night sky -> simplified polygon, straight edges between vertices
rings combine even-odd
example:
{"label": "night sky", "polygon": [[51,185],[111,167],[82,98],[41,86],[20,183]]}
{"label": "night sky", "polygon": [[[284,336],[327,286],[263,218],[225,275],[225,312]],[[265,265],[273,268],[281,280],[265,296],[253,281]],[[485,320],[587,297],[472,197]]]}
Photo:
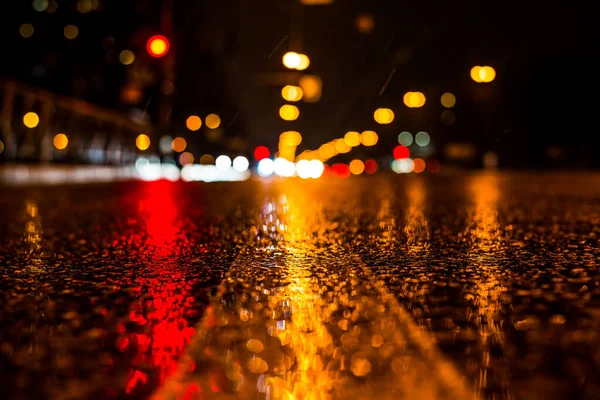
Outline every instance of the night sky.
{"label": "night sky", "polygon": [[[125,112],[132,108],[145,109],[156,124],[161,95],[159,79],[147,87],[139,104],[127,105],[120,100],[120,91],[128,81],[128,68],[142,65],[159,75],[162,60],[153,60],[145,54],[145,39],[154,33],[164,33],[171,39],[175,90],[165,131],[188,136],[198,149],[218,150],[236,136],[246,141],[248,151],[260,143],[276,149],[279,134],[285,130],[298,130],[304,135],[300,150],[314,148],[351,130],[376,129],[380,135],[380,145],[364,151],[364,157],[389,154],[400,131],[428,130],[437,149],[454,142],[474,143],[480,151],[497,151],[506,166],[544,167],[554,165],[545,154],[550,145],[560,146],[564,156],[561,166],[600,166],[600,158],[590,118],[595,93],[589,93],[593,72],[591,25],[586,23],[586,9],[578,9],[576,2],[545,2],[423,1],[419,2],[336,0],[332,5],[304,7],[292,0],[173,1],[173,32],[161,32],[161,1],[99,1],[97,9],[81,15],[74,1],[59,1],[55,12],[36,12],[29,1],[14,2],[3,27],[9,46],[0,67],[0,76]],[[287,50],[307,53],[312,63],[306,72],[319,75],[323,81],[323,96],[317,104],[300,103],[300,119],[285,123],[279,117],[281,83],[266,83],[285,70],[280,59]],[[199,132],[195,137],[185,130],[185,117],[193,113],[202,115],[217,112],[223,119],[224,141],[210,144]],[[447,127],[440,122],[440,95],[448,91],[456,94],[456,123]],[[489,84],[475,84],[468,75],[473,65],[491,65],[497,70],[496,80]],[[376,107],[390,107],[396,114],[396,120],[390,126],[378,126],[371,117]],[[419,90],[428,97],[422,109],[408,109],[401,101],[405,92]],[[372,16],[375,28],[368,34],[357,31],[355,20],[360,15]],[[118,53],[129,48],[137,55],[131,67],[119,64]],[[66,24],[76,24],[81,32],[75,40],[66,40],[62,33]],[[19,36],[19,25],[33,23],[36,32],[29,40]]]}

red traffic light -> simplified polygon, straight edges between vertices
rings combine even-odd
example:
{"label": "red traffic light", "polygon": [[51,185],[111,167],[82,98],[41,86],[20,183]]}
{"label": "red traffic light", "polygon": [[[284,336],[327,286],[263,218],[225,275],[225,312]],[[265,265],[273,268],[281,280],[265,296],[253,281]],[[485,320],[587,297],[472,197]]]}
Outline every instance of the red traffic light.
{"label": "red traffic light", "polygon": [[168,53],[170,45],[168,40],[165,36],[161,35],[154,35],[148,39],[147,44],[147,50],[150,55],[156,58],[159,58],[164,56]]}

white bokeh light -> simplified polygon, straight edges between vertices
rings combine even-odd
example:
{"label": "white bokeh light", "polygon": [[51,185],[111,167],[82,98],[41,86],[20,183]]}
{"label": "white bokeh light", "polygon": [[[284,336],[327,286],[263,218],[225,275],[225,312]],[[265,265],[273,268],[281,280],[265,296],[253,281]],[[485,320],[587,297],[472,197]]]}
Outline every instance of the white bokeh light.
{"label": "white bokeh light", "polygon": [[286,177],[291,177],[295,175],[296,169],[295,163],[292,162],[283,158],[277,158],[274,162],[273,167],[275,174],[279,176]]}
{"label": "white bokeh light", "polygon": [[249,166],[249,161],[246,157],[242,156],[237,156],[233,161],[233,167],[236,171],[241,172],[248,170]]}
{"label": "white bokeh light", "polygon": [[274,164],[273,160],[268,158],[263,158],[265,159],[260,160],[257,167],[257,171],[259,175],[263,177],[267,177],[272,175],[274,171]]}
{"label": "white bokeh light", "polygon": [[216,168],[219,170],[223,171],[227,170],[231,167],[232,163],[231,158],[225,155],[220,155],[220,156],[216,158],[215,163]]}

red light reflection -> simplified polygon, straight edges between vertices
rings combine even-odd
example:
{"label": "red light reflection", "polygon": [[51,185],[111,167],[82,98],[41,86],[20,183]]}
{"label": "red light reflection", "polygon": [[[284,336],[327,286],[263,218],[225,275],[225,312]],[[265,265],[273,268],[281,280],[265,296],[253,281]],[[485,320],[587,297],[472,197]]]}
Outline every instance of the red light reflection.
{"label": "red light reflection", "polygon": [[[131,304],[128,319],[127,329],[117,341],[115,345],[120,352],[133,352],[132,365],[125,390],[129,394],[150,389],[148,385],[154,386],[162,384],[168,376],[174,372],[180,356],[193,335],[194,329],[185,318],[187,310],[191,308],[195,300],[190,294],[192,287],[192,282],[186,282],[186,275],[179,262],[179,256],[189,250],[190,243],[183,231],[183,218],[180,214],[181,203],[177,198],[178,193],[176,184],[168,182],[153,182],[145,185],[137,209],[142,229],[137,233],[140,237],[131,239],[135,243],[140,243],[140,260],[150,258],[144,272],[135,278],[132,289],[133,294],[137,300]],[[152,376],[151,383],[148,378],[149,370]]]}

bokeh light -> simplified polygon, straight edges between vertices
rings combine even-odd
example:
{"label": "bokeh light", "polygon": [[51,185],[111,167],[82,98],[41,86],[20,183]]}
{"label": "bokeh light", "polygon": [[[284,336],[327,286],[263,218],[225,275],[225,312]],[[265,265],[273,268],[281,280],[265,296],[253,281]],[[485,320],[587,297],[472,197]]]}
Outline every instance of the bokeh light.
{"label": "bokeh light", "polygon": [[242,156],[238,156],[236,157],[235,157],[232,163],[234,169],[238,172],[244,172],[248,170],[249,166],[249,161],[246,157]]}
{"label": "bokeh light", "polygon": [[33,9],[39,12],[42,12],[46,10],[48,6],[48,0],[33,0],[32,5]]}
{"label": "bokeh light", "polygon": [[412,160],[414,165],[413,167],[413,171],[416,173],[420,173],[424,171],[426,167],[426,163],[423,159],[419,158],[416,158]]}
{"label": "bokeh light", "polygon": [[221,121],[220,117],[216,114],[208,114],[205,120],[206,126],[210,129],[215,129],[219,127],[221,123]]}
{"label": "bokeh light", "polygon": [[355,25],[357,30],[361,33],[366,34],[370,33],[374,30],[375,22],[373,16],[369,14],[362,14],[358,15],[355,21]]}
{"label": "bokeh light", "polygon": [[271,176],[274,172],[274,162],[272,159],[268,158],[263,158],[265,159],[260,160],[257,167],[257,171],[260,176],[265,177]]}
{"label": "bokeh light", "polygon": [[435,159],[429,159],[426,164],[427,171],[431,173],[437,173],[440,171],[441,167],[441,165],[439,161]]}
{"label": "bokeh light", "polygon": [[79,0],[77,3],[77,9],[80,13],[85,14],[91,11],[93,7],[92,6],[92,1],[90,0]]}
{"label": "bokeh light", "polygon": [[253,154],[255,159],[258,161],[260,161],[266,158],[270,157],[270,150],[265,146],[260,145],[256,147]]}
{"label": "bokeh light", "polygon": [[496,75],[495,69],[489,66],[474,66],[470,71],[470,75],[473,81],[480,83],[487,83],[491,82],[495,79]]}
{"label": "bokeh light", "polygon": [[280,107],[279,114],[282,119],[288,121],[292,121],[297,119],[299,115],[299,110],[296,106],[287,104]]}
{"label": "bokeh light", "polygon": [[34,128],[38,126],[39,122],[39,115],[34,112],[29,112],[24,115],[23,120],[24,125],[29,128]]}
{"label": "bokeh light", "polygon": [[67,147],[68,143],[68,137],[63,133],[59,133],[54,136],[53,140],[53,144],[56,149],[61,150],[65,149]]}
{"label": "bokeh light", "polygon": [[298,53],[294,52],[288,52],[283,56],[282,61],[284,66],[289,69],[295,69],[300,65],[302,61],[300,56]]}
{"label": "bokeh light", "polygon": [[410,156],[410,152],[407,146],[399,145],[394,148],[393,153],[393,157],[396,159],[400,159],[407,158]]}
{"label": "bokeh light", "polygon": [[365,161],[365,172],[368,174],[372,174],[376,173],[378,169],[378,165],[376,161],[372,159],[370,159]]}
{"label": "bokeh light", "polygon": [[456,118],[456,117],[453,111],[449,110],[444,110],[441,114],[441,120],[444,125],[451,125],[455,122]]}
{"label": "bokeh light", "polygon": [[308,56],[304,54],[299,54],[300,58],[300,61],[296,69],[300,71],[307,69],[310,64],[310,60]]}
{"label": "bokeh light", "polygon": [[378,136],[376,132],[369,130],[361,132],[361,143],[365,146],[374,146],[378,141]]}
{"label": "bokeh light", "polygon": [[194,160],[194,157],[192,153],[188,152],[184,152],[179,155],[179,163],[183,166],[193,164]]}
{"label": "bokeh light", "polygon": [[196,131],[200,129],[202,124],[202,121],[200,117],[196,115],[190,115],[186,120],[186,127],[191,131]]}
{"label": "bokeh light", "polygon": [[395,116],[392,110],[388,108],[378,108],[374,113],[374,118],[377,123],[382,124],[388,124],[392,122],[393,121]]}
{"label": "bokeh light", "polygon": [[225,171],[231,168],[232,162],[231,158],[229,156],[225,155],[219,155],[215,160],[215,165],[218,170]]}
{"label": "bokeh light", "polygon": [[166,37],[162,35],[154,35],[148,39],[147,44],[147,51],[152,57],[159,58],[164,56],[168,53],[170,45]]}
{"label": "bokeh light", "polygon": [[199,162],[199,164],[204,165],[214,165],[215,161],[214,157],[212,155],[208,154],[204,154],[200,157]]}
{"label": "bokeh light", "polygon": [[3,153],[5,147],[3,142],[0,139],[0,154]]}
{"label": "bokeh light", "polygon": [[347,145],[344,139],[336,139],[334,143],[334,147],[336,152],[342,154],[348,153],[351,149],[352,148],[348,145]]}
{"label": "bokeh light", "polygon": [[348,147],[356,147],[360,145],[361,141],[360,137],[361,137],[359,132],[353,131],[348,131],[344,136],[344,141]]}
{"label": "bokeh light", "polygon": [[63,31],[65,38],[70,39],[68,40],[73,40],[78,37],[79,31],[79,30],[77,26],[70,24],[66,26],[65,26]]}
{"label": "bokeh light", "polygon": [[119,57],[120,62],[124,65],[128,65],[132,64],[135,60],[135,54],[130,50],[124,50],[120,52]]}
{"label": "bokeh light", "polygon": [[315,75],[305,75],[300,78],[298,83],[301,88],[303,92],[303,101],[311,103],[317,102],[320,100],[322,93],[322,82],[321,78]]}
{"label": "bokeh light", "polygon": [[276,175],[284,177],[293,177],[296,172],[296,168],[295,163],[288,160],[284,158],[276,158],[273,163],[273,170]]}
{"label": "bokeh light", "polygon": [[184,138],[180,137],[177,137],[172,140],[171,147],[173,151],[178,152],[184,152],[187,146],[187,142]]}
{"label": "bokeh light", "polygon": [[419,108],[423,106],[426,102],[426,98],[424,94],[420,92],[407,92],[403,97],[403,101],[406,106],[410,108]]}
{"label": "bokeh light", "polygon": [[28,23],[26,23],[21,25],[20,24],[19,31],[20,35],[24,38],[29,38],[33,35],[34,31],[34,26]]}
{"label": "bokeh light", "polygon": [[413,142],[413,137],[411,133],[407,131],[402,131],[398,136],[398,143],[404,146],[410,146]]}
{"label": "bokeh light", "polygon": [[441,97],[441,101],[440,99],[442,105],[447,108],[451,108],[455,105],[456,101],[455,95],[449,92],[445,92]]}
{"label": "bokeh light", "polygon": [[364,165],[363,161],[359,160],[360,159],[355,159],[350,162],[349,165],[350,172],[355,175],[359,175],[363,173],[365,169],[365,165]]}
{"label": "bokeh light", "polygon": [[172,142],[173,138],[170,136],[163,136],[159,141],[159,151],[164,154],[168,154],[172,152]]}
{"label": "bokeh light", "polygon": [[422,147],[426,147],[430,142],[430,137],[428,133],[424,131],[421,131],[416,134],[415,138],[415,142],[418,146]]}
{"label": "bokeh light", "polygon": [[150,143],[151,143],[150,139],[147,135],[143,134],[141,134],[137,136],[136,141],[136,147],[140,150],[144,151],[148,149],[150,147]]}
{"label": "bokeh light", "polygon": [[280,145],[283,146],[294,147],[299,145],[302,141],[302,137],[300,133],[296,131],[284,131],[280,136]]}
{"label": "bokeh light", "polygon": [[303,92],[301,88],[297,86],[289,85],[285,85],[282,89],[281,93],[283,98],[287,101],[294,102],[301,100],[303,96]]}

